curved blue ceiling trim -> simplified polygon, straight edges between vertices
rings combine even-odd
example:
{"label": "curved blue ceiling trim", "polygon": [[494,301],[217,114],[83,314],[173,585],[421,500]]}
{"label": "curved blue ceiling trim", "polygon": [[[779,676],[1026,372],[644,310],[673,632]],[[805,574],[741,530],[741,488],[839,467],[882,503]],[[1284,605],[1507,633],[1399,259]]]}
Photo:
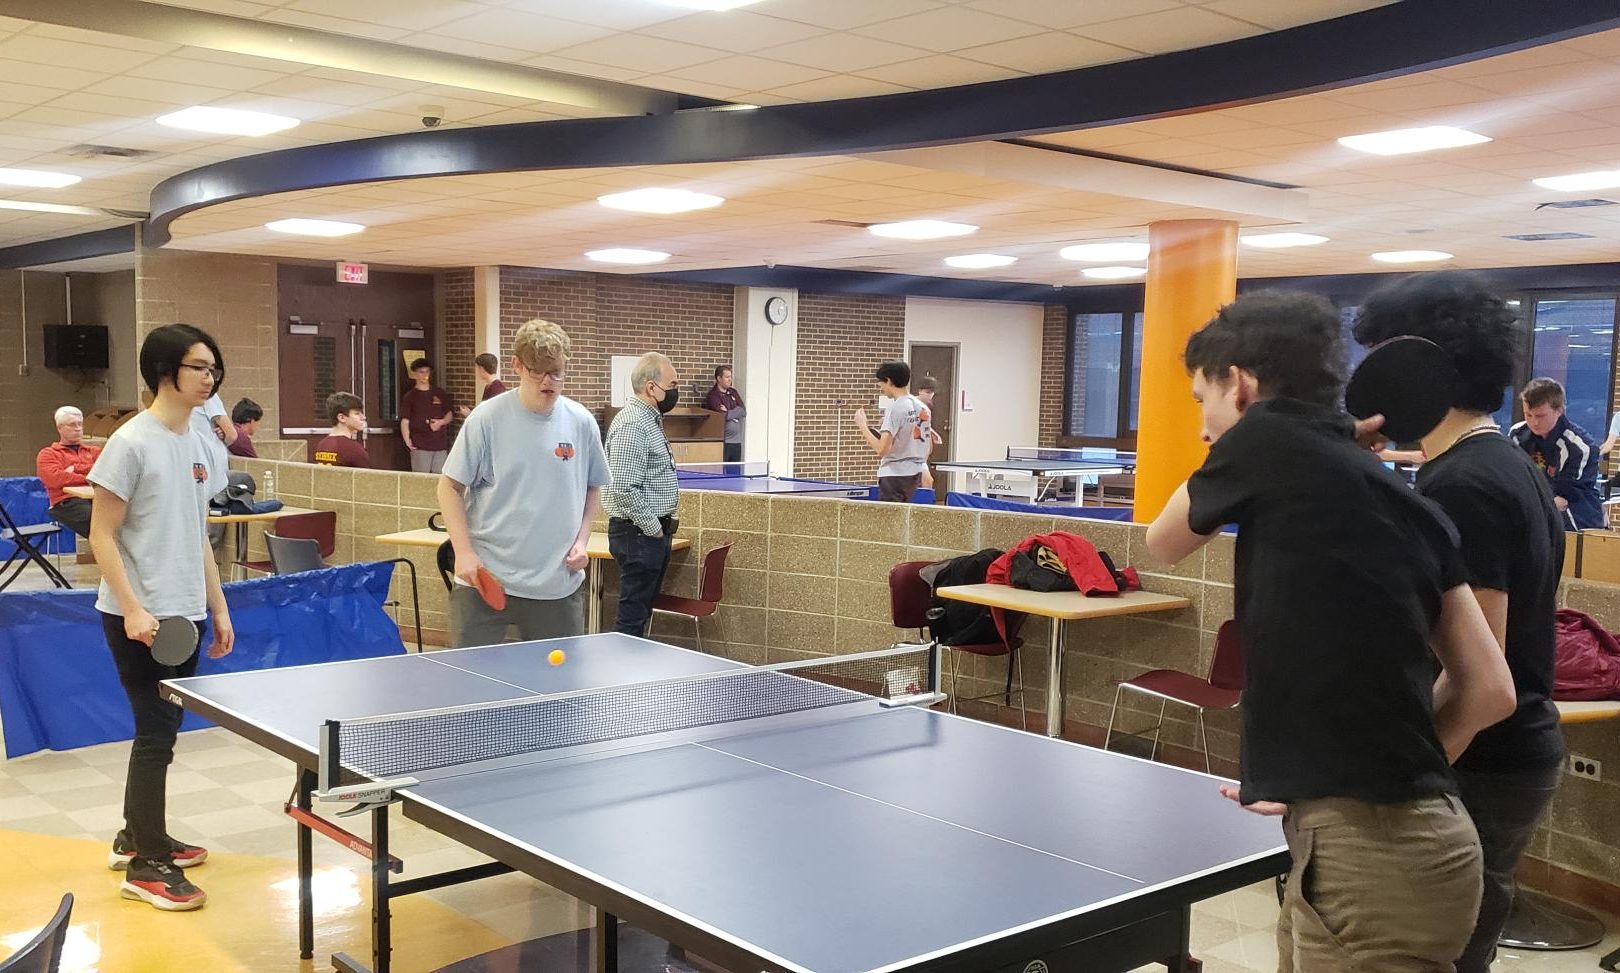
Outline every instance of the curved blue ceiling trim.
{"label": "curved blue ceiling trim", "polygon": [[136,224],[120,226],[0,249],[0,269],[25,268],[83,259],[133,252],[136,248]]}
{"label": "curved blue ceiling trim", "polygon": [[923,91],[738,111],[692,111],[669,115],[577,119],[405,134],[277,151],[220,162],[169,178],[153,188],[144,239],[157,247],[169,242],[172,222],[189,211],[230,200],[339,185],[435,176],[595,167],[725,162],[777,157],[849,154],[1066,131],[1301,94],[1440,67],[1620,26],[1618,0],[1561,0],[1557,3],[1481,3],[1476,0],[1405,0],[1361,13],[1197,49],[1050,74]]}

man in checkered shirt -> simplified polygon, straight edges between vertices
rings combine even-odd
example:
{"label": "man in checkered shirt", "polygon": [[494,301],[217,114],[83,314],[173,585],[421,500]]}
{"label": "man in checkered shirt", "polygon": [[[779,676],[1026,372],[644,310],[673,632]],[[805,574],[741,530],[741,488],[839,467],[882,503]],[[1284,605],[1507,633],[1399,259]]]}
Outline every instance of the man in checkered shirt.
{"label": "man in checkered shirt", "polygon": [[603,506],[609,516],[609,550],[620,571],[620,596],[615,630],[630,635],[644,636],[651,616],[651,606],[661,587],[677,525],[678,486],[674,460],[662,426],[662,416],[675,406],[679,393],[676,370],[666,356],[652,351],[640,357],[631,374],[631,390],[635,395],[613,419],[605,439],[612,482],[603,493]]}

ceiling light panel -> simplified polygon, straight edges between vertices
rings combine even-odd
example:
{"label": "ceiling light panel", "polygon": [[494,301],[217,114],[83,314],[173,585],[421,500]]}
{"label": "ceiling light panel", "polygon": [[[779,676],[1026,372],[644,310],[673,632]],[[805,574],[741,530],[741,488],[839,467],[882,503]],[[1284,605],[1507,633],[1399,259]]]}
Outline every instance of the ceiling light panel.
{"label": "ceiling light panel", "polygon": [[160,116],[156,120],[159,124],[173,128],[224,135],[257,137],[291,129],[301,123],[295,118],[265,113],[207,106],[195,106]]}
{"label": "ceiling light panel", "polygon": [[1407,154],[1480,144],[1492,141],[1489,137],[1463,129],[1447,126],[1428,126],[1417,128],[1393,130],[1342,137],[1337,140],[1339,144],[1356,151],[1383,156]]}
{"label": "ceiling light panel", "polygon": [[265,228],[278,233],[297,235],[323,237],[338,237],[356,234],[366,229],[364,225],[355,223],[305,218],[290,218],[264,223]]}
{"label": "ceiling light panel", "polygon": [[1007,255],[982,253],[978,254],[957,255],[945,258],[943,262],[950,267],[961,269],[988,269],[1008,266],[1016,262],[1018,258]]}
{"label": "ceiling light panel", "polygon": [[1150,252],[1150,244],[1138,242],[1106,242],[1071,245],[1060,250],[1058,255],[1063,259],[1080,262],[1112,262],[1145,260]]}
{"label": "ceiling light panel", "polygon": [[658,263],[667,260],[671,255],[667,252],[652,250],[629,248],[607,248],[587,252],[583,255],[588,259],[598,262],[607,263],[634,265]]}
{"label": "ceiling light panel", "polygon": [[726,201],[723,197],[681,189],[652,187],[600,196],[596,202],[607,208],[648,214],[669,215],[718,207]]}
{"label": "ceiling light panel", "polygon": [[40,188],[62,188],[81,182],[81,177],[69,174],[37,170],[0,168],[0,185]]}
{"label": "ceiling light panel", "polygon": [[870,233],[880,237],[909,240],[928,240],[964,236],[977,232],[978,226],[969,224],[946,221],[925,219],[892,223],[874,224],[867,227]]}
{"label": "ceiling light panel", "polygon": [[1377,252],[1370,255],[1371,259],[1378,262],[1396,264],[1435,262],[1453,259],[1454,255],[1443,251],[1427,250],[1402,250],[1396,251]]}
{"label": "ceiling light panel", "polygon": [[1292,232],[1281,232],[1268,234],[1246,235],[1240,236],[1240,242],[1247,246],[1263,249],[1280,249],[1318,245],[1329,241],[1328,237],[1313,234]]}

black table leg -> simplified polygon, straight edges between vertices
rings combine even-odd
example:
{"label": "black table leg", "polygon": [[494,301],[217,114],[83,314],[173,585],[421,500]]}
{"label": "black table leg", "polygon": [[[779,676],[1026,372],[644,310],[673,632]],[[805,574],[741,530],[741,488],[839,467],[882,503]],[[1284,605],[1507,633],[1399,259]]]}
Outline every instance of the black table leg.
{"label": "black table leg", "polygon": [[594,970],[598,973],[618,973],[618,921],[616,916],[598,908],[594,933],[593,950]]}
{"label": "black table leg", "polygon": [[[313,959],[314,943],[312,889],[313,853],[313,831],[306,825],[298,821],[296,828],[297,867],[298,885],[298,919],[300,958]],[[312,771],[299,769],[296,793],[296,806],[306,812],[312,811],[312,795],[316,782],[316,775]]]}
{"label": "black table leg", "polygon": [[373,856],[371,865],[372,871],[373,924],[373,973],[388,973],[390,967],[391,941],[391,920],[389,886],[388,805],[372,810]]}

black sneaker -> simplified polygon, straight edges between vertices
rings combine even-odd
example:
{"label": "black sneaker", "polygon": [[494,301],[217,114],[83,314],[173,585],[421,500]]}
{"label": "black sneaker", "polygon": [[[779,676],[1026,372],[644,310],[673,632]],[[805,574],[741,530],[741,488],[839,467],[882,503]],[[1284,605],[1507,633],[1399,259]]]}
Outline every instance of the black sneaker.
{"label": "black sneaker", "polygon": [[206,903],[206,893],[190,882],[174,864],[167,860],[151,860],[137,857],[130,862],[119,893],[124,897],[145,902],[163,911],[188,911],[200,908]]}
{"label": "black sneaker", "polygon": [[[171,859],[175,865],[181,868],[187,868],[204,863],[208,856],[207,850],[199,846],[189,845],[169,837]],[[115,837],[111,851],[108,857],[108,867],[114,870],[125,870],[136,856],[134,848],[126,832],[121,830]]]}

